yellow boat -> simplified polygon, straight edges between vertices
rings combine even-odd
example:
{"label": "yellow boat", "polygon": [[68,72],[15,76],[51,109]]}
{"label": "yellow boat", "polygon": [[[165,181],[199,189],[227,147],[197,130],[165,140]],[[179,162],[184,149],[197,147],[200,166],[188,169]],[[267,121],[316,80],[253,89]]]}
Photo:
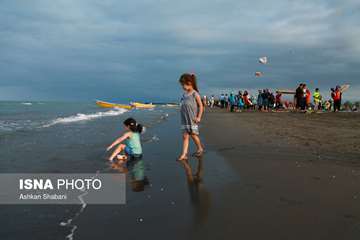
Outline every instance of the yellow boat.
{"label": "yellow boat", "polygon": [[132,106],[128,105],[121,104],[111,103],[103,101],[98,101],[100,100],[96,101],[96,103],[99,107],[106,108],[118,108],[127,109],[129,110],[133,108]]}
{"label": "yellow boat", "polygon": [[132,107],[140,109],[150,109],[155,108],[155,105],[151,104],[145,104],[137,102],[132,102],[131,105]]}

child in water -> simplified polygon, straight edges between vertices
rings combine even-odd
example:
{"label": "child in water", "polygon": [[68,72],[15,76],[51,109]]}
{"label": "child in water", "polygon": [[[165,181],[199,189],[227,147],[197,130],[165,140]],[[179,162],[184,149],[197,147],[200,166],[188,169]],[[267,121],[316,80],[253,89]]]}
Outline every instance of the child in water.
{"label": "child in water", "polygon": [[[121,162],[126,161],[128,157],[136,157],[141,158],[142,154],[142,148],[140,136],[144,129],[142,125],[137,123],[135,119],[129,118],[123,122],[126,132],[119,138],[112,143],[107,149],[107,151],[111,150],[113,147],[118,146],[114,151],[110,157],[108,161],[113,161],[115,157]],[[124,155],[119,155],[120,153],[124,153]]]}
{"label": "child in water", "polygon": [[194,74],[190,74],[186,73],[180,77],[179,81],[184,91],[183,95],[181,99],[180,109],[182,129],[183,131],[183,146],[182,153],[178,159],[179,161],[188,160],[188,152],[190,136],[192,138],[197,147],[197,151],[193,155],[198,157],[203,154],[204,150],[199,137],[199,131],[198,124],[200,123],[203,113],[204,108],[198,90],[196,81],[196,77]]}

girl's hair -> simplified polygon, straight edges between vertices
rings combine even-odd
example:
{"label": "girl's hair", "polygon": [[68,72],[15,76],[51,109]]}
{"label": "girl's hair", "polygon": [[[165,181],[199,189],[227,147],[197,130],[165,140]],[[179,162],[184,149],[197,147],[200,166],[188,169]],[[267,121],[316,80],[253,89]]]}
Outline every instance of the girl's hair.
{"label": "girl's hair", "polygon": [[129,129],[133,132],[141,133],[143,131],[143,127],[142,125],[137,123],[135,119],[131,118],[126,119],[123,123],[125,126],[129,127]]}
{"label": "girl's hair", "polygon": [[193,89],[198,92],[199,92],[197,85],[197,82],[195,74],[186,73],[182,75],[181,76],[179,80],[180,84],[184,85],[186,84],[188,85],[192,85]]}

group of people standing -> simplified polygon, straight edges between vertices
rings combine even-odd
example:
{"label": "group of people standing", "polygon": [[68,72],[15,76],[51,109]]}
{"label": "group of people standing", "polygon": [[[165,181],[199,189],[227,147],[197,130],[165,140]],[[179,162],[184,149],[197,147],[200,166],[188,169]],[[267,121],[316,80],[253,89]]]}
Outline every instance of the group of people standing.
{"label": "group of people standing", "polygon": [[282,101],[283,91],[276,91],[275,93],[268,89],[258,90],[258,94],[256,98],[247,91],[239,91],[238,94],[231,93],[227,94],[221,94],[217,99],[213,94],[211,97],[203,96],[203,104],[212,108],[212,107],[217,106],[224,109],[227,109],[232,112],[236,111],[247,110],[270,111],[277,110],[296,109],[294,110],[305,111],[311,110],[318,111],[340,111],[342,102],[342,95],[343,91],[341,86],[336,86],[336,88],[331,88],[331,99],[324,101],[319,88],[316,88],[314,92],[312,93],[305,83],[300,83],[295,92],[290,91],[284,93],[289,94],[294,94],[294,101]]}
{"label": "group of people standing", "polygon": [[[301,110],[308,110],[313,108],[315,111],[319,111],[323,110],[330,111],[332,107],[334,112],[341,110],[342,98],[343,91],[340,85],[335,87],[336,88],[331,88],[331,100],[323,101],[323,98],[318,87],[317,87],[312,95],[311,92],[308,88],[306,84],[301,83],[296,90],[294,98],[295,105],[296,109]],[[311,96],[313,99],[313,105],[311,100]]]}
{"label": "group of people standing", "polygon": [[[254,98],[246,91],[243,92],[239,91],[238,94],[230,93],[229,95],[227,94],[222,94],[220,95],[218,104],[221,108],[225,108],[230,110],[232,112],[238,109],[253,109],[254,107]],[[214,96],[212,96],[211,99],[214,99]]]}
{"label": "group of people standing", "polygon": [[278,92],[277,91],[276,95],[268,89],[258,90],[257,105],[258,110],[263,111],[268,111],[274,109],[279,109],[283,108],[282,99],[281,101],[282,95],[282,94]]}
{"label": "group of people standing", "polygon": [[306,84],[304,83],[300,83],[295,92],[294,101],[296,109],[303,110],[305,110],[309,108],[311,103],[311,93]]}
{"label": "group of people standing", "polygon": [[261,111],[267,111],[271,109],[276,109],[281,108],[282,104],[281,97],[282,96],[280,93],[274,94],[268,89],[259,90],[257,98],[252,95],[246,90],[244,92],[240,91],[236,94],[232,93],[228,94],[221,94],[217,100],[213,94],[209,99],[204,95],[203,100],[204,105],[211,107],[217,106],[224,109],[227,109],[232,112],[236,111],[247,110],[255,110],[257,109]]}

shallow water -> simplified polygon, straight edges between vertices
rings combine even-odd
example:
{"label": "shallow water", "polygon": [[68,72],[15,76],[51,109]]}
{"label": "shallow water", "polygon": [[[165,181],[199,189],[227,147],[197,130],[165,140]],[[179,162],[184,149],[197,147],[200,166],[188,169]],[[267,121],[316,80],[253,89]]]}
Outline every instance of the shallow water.
{"label": "shallow water", "polygon": [[[144,156],[142,164],[136,169],[129,167],[128,171],[127,204],[106,206],[99,205],[43,206],[1,206],[0,239],[97,239],[105,235],[107,239],[146,239],[196,237],[206,227],[209,219],[215,219],[212,210],[221,204],[219,192],[225,185],[239,181],[239,177],[226,164],[220,156],[210,151],[201,159],[192,158],[187,165],[175,161],[181,147],[178,110],[173,108],[159,107],[154,110],[135,110],[127,112],[116,110],[101,110],[89,103],[84,103],[77,106],[72,103],[38,103],[26,104],[18,103],[17,110],[11,108],[15,103],[8,103],[2,110],[1,121],[7,122],[7,129],[0,132],[0,168],[2,173],[38,172],[55,173],[80,173],[115,172],[120,170],[111,168],[105,160],[107,155],[104,150],[122,130],[122,121],[130,115],[148,127],[144,137]],[[134,185],[134,176],[146,176],[147,184],[143,186]],[[17,127],[8,129],[9,123],[17,123]],[[206,234],[200,234],[200,238],[206,239]],[[209,229],[210,233],[218,229]]]}

